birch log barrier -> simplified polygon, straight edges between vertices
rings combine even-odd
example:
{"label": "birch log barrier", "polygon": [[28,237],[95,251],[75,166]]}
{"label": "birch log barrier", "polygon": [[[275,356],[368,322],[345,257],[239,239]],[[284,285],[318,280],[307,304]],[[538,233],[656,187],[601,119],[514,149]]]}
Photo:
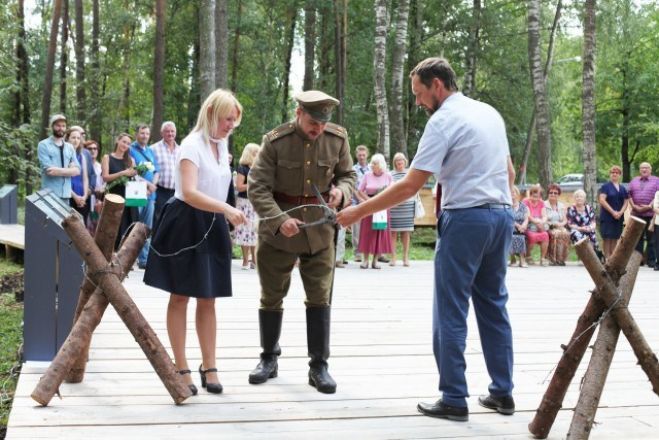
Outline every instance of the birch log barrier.
{"label": "birch log barrier", "polygon": [[[104,202],[94,239],[99,249],[103,254],[107,261],[111,260],[115,242],[119,229],[124,206],[124,200],[121,196],[113,194],[107,194],[104,198]],[[70,369],[65,380],[70,383],[79,383],[83,381],[89,350],[89,343],[79,349],[79,353],[77,361]],[[81,314],[83,309],[94,292],[96,288],[89,278],[85,277],[81,286],[80,292],[77,305],[74,316],[73,324],[75,325]],[[123,273],[128,273],[132,265]]]}
{"label": "birch log barrier", "polygon": [[623,332],[634,352],[642,369],[647,375],[652,385],[654,392],[659,395],[659,361],[638,326],[628,308],[619,306],[621,298],[611,277],[604,269],[591,245],[583,240],[575,244],[576,251],[595,283],[598,287],[596,293],[607,307],[613,307],[610,315],[616,322]]}
{"label": "birch log barrier", "polygon": [[[568,439],[588,439],[590,434],[603,389],[616,348],[620,332],[620,328],[612,316],[607,316],[601,323],[588,367],[585,374],[578,401],[567,436]],[[641,253],[635,252],[632,256],[627,267],[627,271],[620,281],[621,303],[616,307],[626,307],[630,300],[642,258]]]}
{"label": "birch log barrier", "polygon": [[[564,351],[555,369],[550,382],[533,419],[528,426],[529,431],[537,438],[544,439],[548,436],[570,384],[583,357],[594,332],[598,320],[606,308],[604,303],[593,293],[580,317],[568,344],[562,346]],[[620,239],[612,255],[607,261],[606,268],[616,282],[624,274],[626,266],[645,227],[645,221],[632,216],[627,223]]]}
{"label": "birch log barrier", "polygon": [[[35,388],[31,395],[32,399],[36,401],[43,406],[47,406],[58,390],[62,382],[71,375],[71,370],[79,363],[84,353],[82,374],[86,364],[88,352],[93,332],[100,323],[103,315],[109,303],[100,288],[96,288],[92,295],[88,299],[67,338]],[[128,274],[135,262],[140,251],[144,244],[147,228],[143,223],[137,223],[134,227],[118,253],[115,260],[118,264],[117,273],[121,281]],[[114,239],[111,245],[114,246]]]}

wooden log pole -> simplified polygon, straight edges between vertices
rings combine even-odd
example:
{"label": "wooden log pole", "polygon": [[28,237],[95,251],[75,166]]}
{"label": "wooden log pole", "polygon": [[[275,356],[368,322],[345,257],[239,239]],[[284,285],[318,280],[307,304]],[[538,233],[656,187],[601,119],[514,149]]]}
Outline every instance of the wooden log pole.
{"label": "wooden log pole", "polygon": [[608,308],[614,306],[610,314],[621,329],[633,350],[643,370],[647,375],[652,385],[654,392],[659,395],[659,361],[638,326],[627,306],[620,306],[620,296],[613,281],[600,262],[591,245],[585,239],[578,242],[575,246],[576,251],[597,287],[596,293]]}
{"label": "wooden log pole", "polygon": [[191,391],[184,382],[181,375],[177,373],[174,365],[162,344],[153,330],[126,291],[116,275],[99,250],[78,217],[70,216],[63,220],[63,227],[71,238],[74,245],[88,266],[90,275],[106,296],[145,354],[177,405],[192,395]]}
{"label": "wooden log pole", "polygon": [[[43,407],[48,405],[52,398],[58,391],[59,387],[67,374],[81,360],[81,356],[84,350],[83,367],[86,363],[86,358],[93,332],[101,321],[109,302],[99,287],[89,298],[78,319],[74,324],[67,338],[30,396]],[[145,242],[145,232],[149,229],[143,224],[138,222],[133,229],[119,251],[115,260],[120,267],[116,267],[118,276],[122,279],[128,274]]]}
{"label": "wooden log pole", "polygon": [[[554,373],[532,421],[528,426],[529,432],[537,438],[543,439],[547,437],[558,413],[562,406],[563,400],[594,333],[596,323],[605,309],[604,303],[592,294],[583,312],[579,318],[575,329],[567,346],[563,346],[564,351],[555,369]],[[645,227],[645,222],[637,217],[631,217],[626,225],[621,237],[611,257],[607,263],[607,269],[611,271],[612,277],[621,276]]]}
{"label": "wooden log pole", "polygon": [[[119,229],[124,206],[124,201],[123,197],[113,194],[107,194],[104,200],[104,204],[99,221],[96,233],[94,237],[95,242],[105,257],[108,262],[111,258]],[[81,348],[79,354],[79,360],[69,372],[66,378],[66,382],[73,383],[78,383],[83,381],[89,349],[89,345]],[[83,309],[92,295],[96,288],[89,278],[85,277],[82,283],[74,316],[73,323],[76,323]]]}
{"label": "wooden log pole", "polygon": [[[612,316],[607,316],[602,322],[593,348],[593,352],[584,378],[578,402],[576,406],[567,436],[568,439],[574,439],[585,440],[589,438],[604,386],[615,351],[620,332],[620,328]],[[620,280],[620,290],[623,297],[619,307],[626,307],[630,300],[642,258],[641,253],[635,252],[628,263],[626,273]]]}

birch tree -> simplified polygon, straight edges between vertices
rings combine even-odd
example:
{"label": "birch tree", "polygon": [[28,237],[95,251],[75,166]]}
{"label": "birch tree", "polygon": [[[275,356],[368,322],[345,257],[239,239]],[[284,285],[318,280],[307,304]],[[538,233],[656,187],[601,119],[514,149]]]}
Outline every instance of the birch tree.
{"label": "birch tree", "polygon": [[388,25],[387,20],[388,13],[386,0],[374,0],[374,7],[376,15],[375,28],[374,71],[374,93],[376,105],[378,133],[376,150],[389,159],[390,154],[389,119],[387,98],[385,82],[386,65],[386,45],[387,29]]}
{"label": "birch tree", "polygon": [[316,35],[315,29],[316,23],[316,11],[314,3],[314,0],[306,0],[304,11],[305,16],[304,33],[305,63],[305,70],[303,82],[303,90],[309,90],[314,88],[314,71]]}
{"label": "birch tree", "polygon": [[202,0],[200,3],[199,13],[200,61],[199,67],[200,93],[201,101],[205,100],[208,96],[215,88],[216,58],[215,39],[215,9],[216,5],[215,0]]}
{"label": "birch tree", "polygon": [[552,149],[549,108],[546,91],[546,85],[541,62],[540,45],[540,0],[528,0],[528,54],[530,71],[534,97],[534,102],[536,113],[536,131],[538,143],[538,155],[540,183],[545,189],[552,181]]}
{"label": "birch tree", "polygon": [[597,172],[596,163],[595,124],[595,65],[596,43],[595,39],[596,33],[596,0],[585,0],[584,17],[583,73],[582,104],[583,144],[584,186],[587,196],[587,202],[592,206],[597,206],[596,202],[597,192],[596,176]]}
{"label": "birch tree", "polygon": [[407,157],[407,142],[406,131],[404,125],[404,111],[405,107],[404,85],[405,76],[403,71],[407,52],[407,34],[409,11],[409,0],[399,0],[395,25],[395,31],[394,44],[392,54],[392,81],[391,90],[392,94],[391,119],[391,136],[393,140],[395,151],[404,153]]}
{"label": "birch tree", "polygon": [[153,137],[158,136],[163,121],[164,103],[164,77],[165,55],[165,22],[166,0],[155,0],[156,29],[154,45],[154,65],[153,88],[153,115],[151,132]]}
{"label": "birch tree", "polygon": [[216,62],[216,71],[215,84],[216,88],[226,88],[228,83],[228,39],[229,41],[228,28],[227,0],[216,0],[215,17],[215,40]]}
{"label": "birch tree", "polygon": [[42,109],[40,129],[40,139],[46,138],[47,133],[50,113],[53,78],[58,32],[58,27],[60,20],[62,8],[62,0],[54,0],[53,5],[50,36],[49,41],[46,64],[46,70],[45,74],[41,109]]}
{"label": "birch tree", "polygon": [[465,80],[463,90],[464,95],[471,97],[473,97],[476,86],[476,72],[477,56],[479,48],[481,9],[481,0],[473,0],[472,15],[469,34],[469,42],[467,50],[466,65]]}
{"label": "birch tree", "polygon": [[86,104],[85,61],[84,19],[83,0],[75,0],[74,9],[75,7],[75,43],[74,47],[76,59],[76,118],[81,123],[87,120]]}

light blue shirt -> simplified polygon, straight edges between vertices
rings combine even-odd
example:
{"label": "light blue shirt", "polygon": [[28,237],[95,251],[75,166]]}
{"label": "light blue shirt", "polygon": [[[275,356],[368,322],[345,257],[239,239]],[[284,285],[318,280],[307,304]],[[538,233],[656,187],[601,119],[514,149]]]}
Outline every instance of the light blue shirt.
{"label": "light blue shirt", "polygon": [[[131,157],[135,160],[135,165],[139,165],[144,162],[150,162],[154,167],[154,171],[148,171],[143,175],[141,177],[149,182],[153,182],[155,174],[159,172],[154,153],[150,146],[141,147],[137,141],[135,141],[131,144],[130,153]],[[148,200],[155,200],[156,195],[155,191],[148,196]]]}
{"label": "light blue shirt", "polygon": [[[38,157],[41,174],[41,189],[49,189],[57,196],[61,198],[70,199],[72,191],[71,177],[67,176],[50,176],[46,174],[46,170],[51,167],[66,168],[73,164],[80,170],[80,165],[76,157],[75,150],[71,144],[64,142],[62,147],[56,145],[52,136],[39,142],[38,147]],[[63,148],[63,162],[62,159],[61,148]]]}
{"label": "light blue shirt", "polygon": [[[358,162],[353,165],[353,169],[357,176],[357,180],[355,184],[355,188],[358,189],[366,173],[371,171],[371,167],[368,163],[364,166],[360,165]],[[356,206],[359,202],[359,201],[354,194],[352,198],[352,203]]]}
{"label": "light blue shirt", "polygon": [[430,118],[426,125],[411,167],[423,171],[434,173],[442,188],[441,209],[457,209],[478,206],[488,203],[512,204],[508,178],[508,164],[509,148],[504,121],[498,112],[489,105],[464,96],[460,93],[454,93],[448,97]]}

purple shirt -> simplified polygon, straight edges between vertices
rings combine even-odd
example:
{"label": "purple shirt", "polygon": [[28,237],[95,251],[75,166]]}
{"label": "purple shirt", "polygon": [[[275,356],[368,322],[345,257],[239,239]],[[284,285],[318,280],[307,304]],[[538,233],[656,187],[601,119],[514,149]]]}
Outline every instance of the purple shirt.
{"label": "purple shirt", "polygon": [[[659,191],[659,177],[654,176],[650,176],[647,178],[642,178],[639,176],[633,179],[629,184],[628,192],[632,200],[635,205],[649,205],[654,200],[654,196],[657,191]],[[631,215],[633,215],[645,218],[649,218],[653,216],[653,211],[649,210],[642,213],[633,210]]]}

